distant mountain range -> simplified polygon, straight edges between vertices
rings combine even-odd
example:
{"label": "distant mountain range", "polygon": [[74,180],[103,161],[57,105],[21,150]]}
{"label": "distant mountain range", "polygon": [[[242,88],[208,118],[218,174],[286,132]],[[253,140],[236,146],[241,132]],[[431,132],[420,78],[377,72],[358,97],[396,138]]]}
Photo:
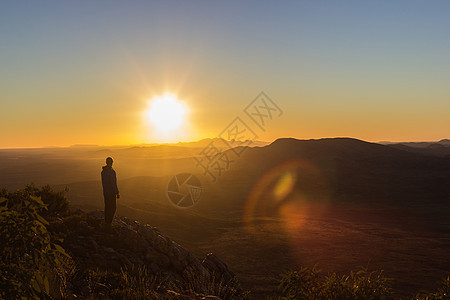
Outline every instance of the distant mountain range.
{"label": "distant mountain range", "polygon": [[[188,142],[166,143],[147,143],[132,145],[116,145],[106,146],[91,144],[78,144],[72,145],[68,148],[80,149],[97,148],[110,148],[115,149],[120,148],[124,149],[133,148],[141,148],[139,149],[154,147],[170,147],[174,146],[181,147],[187,147],[200,148],[206,146],[212,142],[219,147],[228,147],[226,143],[231,141],[226,141],[225,139],[216,137],[217,138],[207,138],[195,141]],[[270,144],[270,142],[261,141],[257,140],[253,140],[248,143],[253,147],[256,146],[264,146]]]}
{"label": "distant mountain range", "polygon": [[423,154],[427,155],[444,156],[450,156],[450,139],[443,139],[436,142],[413,142],[391,143],[385,143],[392,147],[406,151]]}
{"label": "distant mountain range", "polygon": [[331,138],[315,140],[300,140],[289,138],[284,138],[277,140],[268,146],[251,148],[244,152],[242,159],[237,160],[235,168],[224,175],[226,183],[237,182],[248,182],[249,186],[257,185],[266,174],[272,173],[272,181],[280,180],[281,176],[287,172],[294,173],[296,188],[299,192],[321,195],[326,188],[330,200],[336,203],[343,201],[386,204],[439,203],[450,203],[450,156],[430,154],[430,149],[418,151],[411,147],[404,145],[384,145],[348,138]]}
{"label": "distant mountain range", "polygon": [[393,144],[401,144],[413,147],[422,148],[423,148],[427,147],[431,145],[438,144],[445,146],[450,146],[450,139],[443,139],[439,141],[419,142],[395,142],[383,141],[379,143],[382,144],[388,145]]}
{"label": "distant mountain range", "polygon": [[[419,201],[446,202],[450,194],[450,145],[450,140],[444,140],[426,145],[422,143],[402,143],[383,145],[350,138],[329,138],[313,140],[299,140],[292,138],[281,138],[268,145],[260,141],[260,146],[248,148],[239,158],[230,150],[225,150],[233,160],[228,168],[218,180],[218,184],[227,190],[226,195],[214,197],[209,203],[222,202],[225,197],[227,203],[242,203],[256,184],[270,173],[274,182],[283,174],[295,174],[296,189],[316,193],[326,190],[333,201],[359,201],[377,203],[393,203]],[[205,139],[198,142],[152,146],[132,146],[110,149],[103,148],[59,149],[44,149],[0,150],[0,185],[7,187],[18,188],[27,183],[61,185],[79,182],[91,182],[93,188],[98,189],[99,172],[106,156],[114,157],[120,180],[147,177],[167,178],[181,172],[190,172],[196,174],[207,185],[211,184],[209,178],[205,177],[203,170],[196,165],[192,157],[197,156],[202,149],[211,142],[224,142],[216,139]],[[138,192],[139,184],[133,189]]]}

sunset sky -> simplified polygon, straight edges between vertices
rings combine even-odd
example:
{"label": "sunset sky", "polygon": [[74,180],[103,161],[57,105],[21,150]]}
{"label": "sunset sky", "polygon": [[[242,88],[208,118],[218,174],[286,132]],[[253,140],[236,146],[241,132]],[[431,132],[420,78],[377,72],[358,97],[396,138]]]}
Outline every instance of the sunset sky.
{"label": "sunset sky", "polygon": [[[243,110],[262,90],[283,110],[283,115],[269,123],[265,131],[257,131],[258,139],[268,141],[281,137],[312,138],[346,136],[371,141],[400,141],[439,140],[450,136],[450,1],[394,1],[311,1],[0,1],[0,148],[18,147],[66,146],[74,144],[97,144],[104,145],[188,141],[217,136],[235,117],[245,117]],[[182,126],[164,136],[147,119],[150,100],[166,94],[174,94],[187,109]]]}

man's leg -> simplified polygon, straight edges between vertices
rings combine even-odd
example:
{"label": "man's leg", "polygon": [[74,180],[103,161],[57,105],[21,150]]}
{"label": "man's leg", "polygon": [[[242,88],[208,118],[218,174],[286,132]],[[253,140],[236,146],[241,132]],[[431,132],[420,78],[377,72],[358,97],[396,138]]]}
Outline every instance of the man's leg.
{"label": "man's leg", "polygon": [[116,195],[113,195],[111,198],[111,204],[110,219],[110,223],[112,223],[116,210]]}
{"label": "man's leg", "polygon": [[108,195],[104,197],[105,203],[105,213],[104,211],[105,217],[105,223],[109,226],[112,222],[116,209],[116,196],[114,195]]}

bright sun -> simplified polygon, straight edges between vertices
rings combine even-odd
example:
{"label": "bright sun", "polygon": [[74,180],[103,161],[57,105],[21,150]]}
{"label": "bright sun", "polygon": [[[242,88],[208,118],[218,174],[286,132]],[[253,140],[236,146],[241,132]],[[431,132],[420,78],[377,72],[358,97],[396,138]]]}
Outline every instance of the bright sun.
{"label": "bright sun", "polygon": [[187,112],[187,108],[183,103],[179,101],[175,95],[169,94],[164,94],[166,95],[156,97],[151,100],[149,109],[146,112],[146,117],[149,122],[154,126],[156,130],[163,133],[167,133],[184,125],[186,120],[185,121],[185,117]]}

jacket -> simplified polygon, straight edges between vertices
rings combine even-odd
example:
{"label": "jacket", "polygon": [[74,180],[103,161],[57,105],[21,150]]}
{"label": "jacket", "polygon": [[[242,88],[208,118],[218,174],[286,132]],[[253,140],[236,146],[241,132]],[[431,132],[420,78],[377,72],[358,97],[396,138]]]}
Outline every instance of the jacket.
{"label": "jacket", "polygon": [[103,193],[105,196],[110,195],[118,195],[119,191],[117,185],[116,173],[112,167],[108,166],[103,166],[101,174],[102,183],[103,189]]}

